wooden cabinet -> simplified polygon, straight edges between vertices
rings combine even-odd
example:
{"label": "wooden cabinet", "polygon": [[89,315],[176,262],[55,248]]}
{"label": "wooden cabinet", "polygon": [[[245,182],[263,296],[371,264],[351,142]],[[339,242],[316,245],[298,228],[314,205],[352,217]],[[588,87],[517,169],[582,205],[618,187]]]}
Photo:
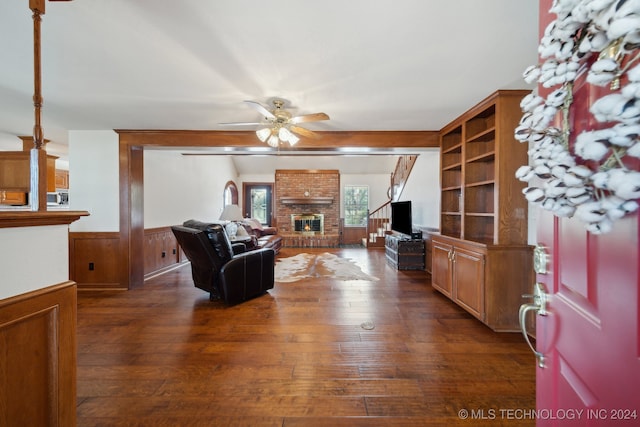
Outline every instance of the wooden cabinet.
{"label": "wooden cabinet", "polygon": [[494,93],[441,130],[441,234],[484,243],[503,244],[522,244],[527,242],[527,201],[521,193],[526,184],[517,180],[514,175],[518,167],[528,163],[527,146],[516,141],[513,135],[521,116],[520,101],[530,91],[502,90]]}
{"label": "wooden cabinet", "polygon": [[68,189],[69,187],[69,171],[60,169],[55,169],[55,188],[58,189]]}
{"label": "wooden cabinet", "polygon": [[421,239],[409,239],[405,237],[393,234],[389,234],[385,236],[385,252],[388,263],[399,270],[425,270],[425,242]]}
{"label": "wooden cabinet", "polygon": [[485,257],[483,253],[463,248],[464,247],[456,247],[452,253],[451,262],[453,266],[453,290],[455,288],[454,301],[476,317],[482,320],[484,316],[484,277]]}
{"label": "wooden cabinet", "polygon": [[450,298],[453,297],[452,289],[453,277],[451,257],[453,253],[453,246],[445,242],[440,241],[432,237],[432,286]]}
{"label": "wooden cabinet", "polygon": [[[28,193],[30,190],[30,155],[29,151],[22,151],[16,152],[8,151],[0,152],[0,189],[9,193]],[[48,192],[52,192],[56,191],[56,187],[55,164],[57,156],[47,155],[46,162],[46,175],[47,183],[46,188]],[[22,197],[18,195],[10,195],[9,198],[15,200]],[[4,204],[15,204],[13,203],[7,203],[1,202]],[[26,199],[25,202],[20,204],[26,204]]]}
{"label": "wooden cabinet", "polygon": [[27,193],[21,192],[12,192],[0,191],[0,204],[16,206],[27,205]]}
{"label": "wooden cabinet", "polygon": [[440,235],[432,235],[432,286],[496,331],[519,331],[518,311],[524,293],[528,293],[534,279],[532,264],[532,249],[527,243],[527,202],[521,192],[526,184],[515,179],[515,170],[528,163],[527,146],[516,141],[513,135],[521,116],[520,101],[529,91],[501,90],[492,94],[441,130],[441,226]]}
{"label": "wooden cabinet", "polygon": [[5,151],[0,153],[0,189],[7,191],[20,192],[28,192],[30,189],[30,152]]}
{"label": "wooden cabinet", "polygon": [[509,246],[488,245],[434,234],[432,238],[432,286],[442,293],[495,331],[519,331],[518,313],[519,307],[523,303],[522,295],[529,292],[534,279],[534,273],[530,266],[532,255],[532,249],[529,245]]}

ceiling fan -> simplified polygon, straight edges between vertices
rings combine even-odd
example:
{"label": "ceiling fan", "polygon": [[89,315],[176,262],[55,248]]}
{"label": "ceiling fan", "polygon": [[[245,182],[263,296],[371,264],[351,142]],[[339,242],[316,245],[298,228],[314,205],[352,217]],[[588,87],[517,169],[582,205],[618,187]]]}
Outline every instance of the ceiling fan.
{"label": "ceiling fan", "polygon": [[254,101],[243,101],[248,105],[256,110],[263,115],[264,121],[258,122],[221,123],[221,125],[234,126],[264,126],[256,131],[256,135],[261,141],[266,143],[273,147],[278,147],[281,142],[287,142],[291,145],[295,145],[300,139],[295,134],[310,138],[319,139],[320,135],[308,129],[298,126],[299,123],[329,120],[329,116],[324,113],[317,113],[301,115],[292,117],[291,113],[283,108],[285,103],[282,99],[273,99],[273,108],[271,110],[259,103]]}

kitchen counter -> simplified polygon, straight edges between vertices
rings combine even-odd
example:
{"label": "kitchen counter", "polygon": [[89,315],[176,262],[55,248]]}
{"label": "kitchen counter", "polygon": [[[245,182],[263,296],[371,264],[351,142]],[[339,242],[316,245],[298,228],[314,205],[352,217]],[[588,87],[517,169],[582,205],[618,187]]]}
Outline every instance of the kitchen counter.
{"label": "kitchen counter", "polygon": [[90,215],[87,211],[74,211],[67,208],[59,208],[46,211],[30,211],[28,207],[13,207],[18,209],[0,209],[0,228],[21,227],[68,224],[77,220],[81,217]]}
{"label": "kitchen counter", "polygon": [[[16,211],[31,212],[29,205],[16,206],[8,205],[0,205],[0,212],[5,211],[10,211],[14,212]],[[70,209],[68,205],[58,205],[54,206],[47,206],[47,211],[69,211]]]}

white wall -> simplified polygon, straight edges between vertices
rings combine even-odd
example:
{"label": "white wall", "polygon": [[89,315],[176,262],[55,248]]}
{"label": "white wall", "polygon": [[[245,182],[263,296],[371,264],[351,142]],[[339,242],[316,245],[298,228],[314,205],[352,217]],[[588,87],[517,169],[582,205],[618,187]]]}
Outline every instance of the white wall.
{"label": "white wall", "polygon": [[433,149],[432,151],[424,152],[419,155],[413,167],[408,181],[399,200],[412,200],[412,221],[414,227],[422,227],[439,229],[440,192],[439,163],[439,149]]}
{"label": "white wall", "polygon": [[69,280],[69,272],[68,227],[64,225],[56,225],[52,226],[23,227],[13,228],[0,228],[0,255],[2,275],[0,290],[0,300],[16,295],[64,282]]}
{"label": "white wall", "polygon": [[[414,226],[420,226],[434,228],[439,228],[440,187],[439,182],[439,149],[420,154],[412,171],[401,198],[403,200],[412,200],[413,220]],[[375,210],[388,200],[387,193],[390,183],[391,170],[388,174],[340,174],[341,192],[340,190],[341,216],[344,217],[344,199],[343,190],[345,185],[369,185],[370,193],[369,210]],[[236,183],[242,191],[242,182],[274,182],[274,175],[240,175]]]}
{"label": "white wall", "polygon": [[232,179],[238,186],[237,172],[230,157],[226,156],[186,156],[174,151],[152,150],[145,149],[144,154],[144,228],[153,228],[179,224],[189,219],[196,219],[205,221],[218,219],[222,211],[223,205],[223,195],[225,184]]}
{"label": "white wall", "polygon": [[347,185],[363,185],[369,187],[369,210],[372,211],[380,207],[380,206],[388,201],[387,192],[390,185],[390,181],[391,171],[387,174],[340,174],[340,183],[341,187],[340,192],[340,201],[341,207],[340,214],[343,219],[344,217],[344,187]]}
{"label": "white wall", "polygon": [[86,231],[97,232],[119,232],[119,140],[116,132],[109,130],[99,131],[69,131],[69,206],[71,210],[86,210],[91,214],[71,224],[70,230],[76,232]]}
{"label": "white wall", "polygon": [[235,182],[238,188],[239,196],[239,206],[242,207],[243,203],[243,196],[242,192],[244,183],[268,183],[275,184],[275,170],[273,174],[245,174],[239,175]]}
{"label": "white wall", "polygon": [[[145,228],[153,228],[176,224],[191,218],[209,220],[218,219],[223,207],[222,195],[226,181],[233,180],[242,192],[242,182],[274,182],[274,174],[238,175],[230,156],[184,156],[172,150],[144,149],[144,218]],[[70,208],[74,210],[87,210],[91,215],[71,224],[71,231],[119,232],[119,191],[118,136],[113,130],[102,131],[70,131],[69,136],[70,194]],[[412,200],[414,226],[439,228],[440,187],[439,182],[439,150],[435,149],[419,155],[400,200]],[[370,189],[370,209],[375,209],[387,201],[390,174],[342,174],[341,179],[341,215],[344,216],[342,188],[346,185],[367,185]]]}
{"label": "white wall", "polygon": [[[204,220],[217,219],[222,211],[222,197],[226,181],[237,179],[237,173],[229,156],[184,156],[175,151],[144,149],[144,225],[146,229],[181,223],[188,219],[195,218]],[[101,131],[73,131],[69,132],[70,196],[70,210],[87,210],[91,214],[71,224],[71,231],[119,232],[119,137],[115,131]]]}

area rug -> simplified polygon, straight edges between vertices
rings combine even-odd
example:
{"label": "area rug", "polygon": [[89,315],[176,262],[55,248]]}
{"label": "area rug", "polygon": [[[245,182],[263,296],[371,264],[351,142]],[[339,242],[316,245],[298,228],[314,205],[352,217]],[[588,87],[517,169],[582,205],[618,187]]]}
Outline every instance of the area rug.
{"label": "area rug", "polygon": [[346,258],[342,258],[334,254],[328,253],[314,254],[302,253],[291,257],[279,259],[275,266],[275,281],[280,282],[293,282],[307,278],[327,278],[346,281],[351,280],[356,280],[377,281],[379,279],[362,271],[360,267],[351,260]]}

